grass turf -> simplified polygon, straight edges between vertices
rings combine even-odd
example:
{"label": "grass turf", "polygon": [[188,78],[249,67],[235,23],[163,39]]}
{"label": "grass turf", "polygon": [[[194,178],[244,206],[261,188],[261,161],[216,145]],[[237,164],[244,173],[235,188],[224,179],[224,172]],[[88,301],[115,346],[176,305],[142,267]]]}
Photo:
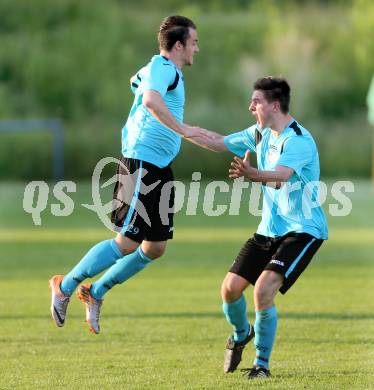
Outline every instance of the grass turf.
{"label": "grass turf", "polygon": [[[331,239],[324,244],[311,265],[288,294],[277,298],[279,318],[277,338],[271,361],[272,378],[264,381],[248,382],[237,372],[225,376],[222,370],[223,349],[230,329],[222,314],[219,290],[221,281],[242,243],[254,230],[258,219],[243,214],[239,217],[207,217],[200,214],[194,217],[177,216],[175,239],[170,242],[166,255],[135,278],[106,295],[101,322],[103,332],[97,336],[90,334],[84,322],[84,306],[73,296],[65,327],[59,330],[50,320],[47,281],[52,274],[67,272],[96,241],[111,236],[89,211],[78,208],[70,217],[55,218],[46,212],[42,215],[43,227],[32,227],[30,216],[22,211],[23,185],[1,184],[2,204],[0,208],[0,283],[1,287],[0,310],[0,389],[86,388],[101,389],[227,389],[253,388],[276,389],[370,389],[374,380],[374,306],[372,295],[374,284],[373,239],[374,235],[372,202],[373,196],[368,183],[358,183],[352,196],[353,208],[351,215],[343,218],[329,218]],[[245,349],[242,367],[251,366],[254,354],[253,346]],[[88,189],[84,187],[75,196],[76,203],[87,203]],[[250,289],[246,294],[250,318],[253,322],[253,308]]]}

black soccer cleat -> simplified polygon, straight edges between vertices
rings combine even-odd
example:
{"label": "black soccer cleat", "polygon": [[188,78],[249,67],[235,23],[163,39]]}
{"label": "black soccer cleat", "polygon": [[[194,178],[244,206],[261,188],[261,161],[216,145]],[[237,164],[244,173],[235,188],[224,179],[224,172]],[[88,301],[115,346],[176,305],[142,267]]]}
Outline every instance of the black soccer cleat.
{"label": "black soccer cleat", "polygon": [[264,378],[269,378],[271,375],[269,370],[263,367],[259,366],[254,366],[251,368],[242,369],[243,375],[247,377],[247,379]]}
{"label": "black soccer cleat", "polygon": [[250,331],[247,337],[243,341],[239,342],[235,342],[232,336],[228,338],[224,355],[224,373],[234,372],[237,368],[242,358],[242,354],[243,350],[246,345],[255,335],[254,330],[252,325]]}

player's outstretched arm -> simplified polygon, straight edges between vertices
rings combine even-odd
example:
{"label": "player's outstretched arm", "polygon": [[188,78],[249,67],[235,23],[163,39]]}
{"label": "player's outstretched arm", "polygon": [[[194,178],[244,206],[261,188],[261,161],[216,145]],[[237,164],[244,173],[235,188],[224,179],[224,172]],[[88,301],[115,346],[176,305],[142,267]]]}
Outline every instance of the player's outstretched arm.
{"label": "player's outstretched arm", "polygon": [[161,123],[172,130],[181,135],[185,138],[189,138],[194,136],[198,136],[203,134],[203,129],[196,127],[190,126],[186,124],[178,122],[167,107],[161,95],[156,91],[152,90],[148,90],[143,93],[142,103],[155,118]]}
{"label": "player's outstretched arm", "polygon": [[218,133],[201,128],[195,127],[195,129],[199,129],[196,135],[186,138],[190,142],[201,147],[215,152],[219,152],[226,151],[227,148],[224,142],[224,136]]}

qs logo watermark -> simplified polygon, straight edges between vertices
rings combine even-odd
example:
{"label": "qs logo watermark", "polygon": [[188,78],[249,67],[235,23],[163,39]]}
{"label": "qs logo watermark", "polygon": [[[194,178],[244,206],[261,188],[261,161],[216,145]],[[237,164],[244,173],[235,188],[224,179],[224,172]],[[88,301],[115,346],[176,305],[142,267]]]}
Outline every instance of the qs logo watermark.
{"label": "qs logo watermark", "polygon": [[[187,216],[197,215],[198,209],[202,208],[202,212],[209,217],[216,217],[227,213],[231,216],[239,215],[243,202],[243,191],[249,191],[249,200],[247,204],[248,215],[261,216],[261,203],[263,195],[263,186],[259,183],[251,183],[240,178],[227,182],[222,180],[218,181],[202,182],[202,176],[200,172],[194,172],[190,182],[174,181],[164,183],[161,188],[160,180],[145,186],[143,178],[149,173],[144,169],[131,173],[122,165],[125,174],[115,175],[101,184],[102,174],[105,167],[111,164],[115,165],[122,164],[120,160],[112,157],[105,157],[98,162],[93,172],[91,186],[92,204],[81,204],[80,206],[88,209],[95,213],[103,224],[110,230],[119,231],[109,218],[111,213],[126,204],[131,211],[130,219],[126,222],[129,227],[137,214],[150,226],[151,222],[146,208],[141,199],[141,195],[146,195],[157,189],[160,193],[158,208],[161,221],[164,225],[168,225],[170,213],[177,213],[183,210]],[[300,181],[286,183],[278,190],[267,191],[264,201],[270,207],[277,206],[277,214],[282,215],[289,212],[290,202],[297,202],[298,212],[302,212],[305,219],[313,219],[313,211],[325,203],[329,194],[331,201],[325,208],[331,216],[340,217],[349,215],[352,210],[352,202],[347,193],[354,193],[354,184],[350,181],[337,181],[329,187],[322,181],[309,182],[306,186]],[[52,196],[53,201],[50,205],[50,212],[57,217],[65,217],[71,215],[74,211],[75,205],[73,200],[68,194],[77,192],[77,184],[72,181],[61,181],[55,184],[51,189],[45,181],[31,181],[25,188],[23,200],[23,208],[25,212],[30,214],[35,225],[42,225],[42,213],[46,210]],[[113,200],[104,204],[100,193],[109,186],[118,186],[116,194]],[[170,208],[170,199],[175,190],[175,201],[174,206]],[[226,194],[226,202],[222,202],[222,194]]]}

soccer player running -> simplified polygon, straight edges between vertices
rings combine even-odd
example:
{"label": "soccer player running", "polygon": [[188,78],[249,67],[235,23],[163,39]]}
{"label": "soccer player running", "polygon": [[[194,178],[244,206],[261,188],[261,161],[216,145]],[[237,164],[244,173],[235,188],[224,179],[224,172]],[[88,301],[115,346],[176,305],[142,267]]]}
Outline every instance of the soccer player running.
{"label": "soccer player running", "polygon": [[[124,282],[146,267],[165,252],[167,241],[173,237],[173,217],[172,212],[163,219],[159,212],[161,193],[164,184],[174,181],[170,165],[179,151],[182,137],[196,136],[202,130],[183,124],[183,116],[185,99],[184,82],[182,67],[192,65],[194,55],[199,51],[196,25],[189,19],[182,16],[171,16],[164,19],[160,27],[158,35],[160,54],[154,56],[148,64],[142,68],[130,80],[132,90],[135,96],[127,121],[122,130],[122,157],[117,169],[117,181],[113,196],[113,202],[115,209],[112,214],[112,221],[119,231],[114,239],[103,241],[95,245],[67,275],[54,275],[49,282],[52,291],[51,314],[57,326],[63,327],[70,297],[81,282],[107,270],[101,277],[92,284],[81,284],[77,291],[78,298],[86,305],[86,318],[90,331],[96,334],[100,333],[99,316],[104,294],[113,287]],[[172,189],[167,210],[173,209],[174,193]],[[130,199],[125,199],[130,187],[132,190]]]}
{"label": "soccer player running", "polygon": [[[253,368],[243,370],[249,379],[270,376],[269,361],[276,333],[277,315],[274,299],[278,291],[285,294],[308,265],[314,255],[328,235],[326,219],[318,201],[318,184],[320,172],[318,150],[311,134],[289,114],[290,87],[284,78],[264,77],[255,82],[249,110],[256,118],[257,124],[242,131],[225,136],[206,130],[204,135],[189,140],[213,151],[230,151],[236,155],[229,171],[229,177],[234,179],[243,177],[262,184],[263,198],[262,219],[256,233],[243,246],[223,281],[221,292],[223,303],[223,311],[227,320],[233,327],[233,334],[228,338],[224,358],[224,369],[226,373],[235,371],[241,360],[244,347],[254,337],[256,352]],[[254,304],[256,315],[254,326],[250,325],[247,318],[246,302],[243,292],[250,284],[254,285]],[[249,157],[251,152],[256,153],[258,170],[251,166]]]}

